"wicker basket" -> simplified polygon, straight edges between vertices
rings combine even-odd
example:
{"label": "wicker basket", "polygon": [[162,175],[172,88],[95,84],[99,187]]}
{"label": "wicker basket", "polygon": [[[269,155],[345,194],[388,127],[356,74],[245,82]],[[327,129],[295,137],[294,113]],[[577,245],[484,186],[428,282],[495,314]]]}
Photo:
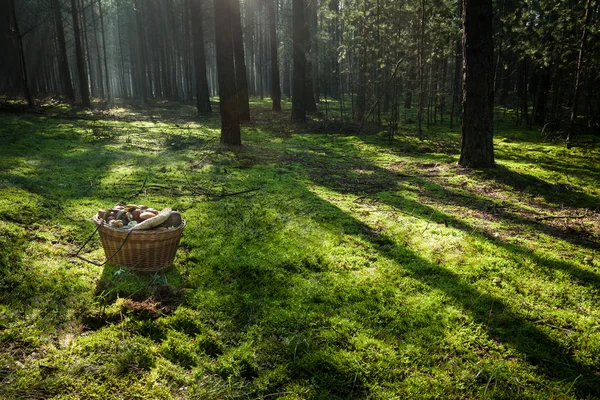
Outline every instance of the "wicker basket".
{"label": "wicker basket", "polygon": [[178,228],[164,231],[149,230],[145,231],[131,231],[114,228],[108,225],[96,215],[93,219],[97,226],[106,257],[111,263],[144,273],[154,273],[168,269],[172,264],[186,223],[184,220]]}

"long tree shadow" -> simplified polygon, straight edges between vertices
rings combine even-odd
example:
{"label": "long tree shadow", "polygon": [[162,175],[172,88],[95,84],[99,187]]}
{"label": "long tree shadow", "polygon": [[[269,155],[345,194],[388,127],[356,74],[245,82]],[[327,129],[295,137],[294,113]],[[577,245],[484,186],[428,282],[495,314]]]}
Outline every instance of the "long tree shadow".
{"label": "long tree shadow", "polygon": [[[590,367],[577,361],[570,352],[528,320],[514,311],[494,294],[482,292],[463,280],[460,276],[438,265],[433,264],[406,249],[400,248],[386,234],[377,232],[335,206],[329,205],[335,210],[330,213],[345,222],[345,233],[365,238],[384,256],[396,262],[410,272],[411,276],[437,290],[442,290],[450,296],[482,326],[487,326],[491,338],[511,345],[530,362],[540,368],[550,379],[571,381],[580,396],[599,395],[600,380]],[[347,156],[356,150],[342,146],[336,151],[329,146],[325,149],[301,151],[296,152],[292,160],[305,167],[310,182],[342,194],[351,194],[362,197],[382,192],[398,190],[398,184],[408,177],[384,169],[363,158],[354,158]],[[569,273],[580,285],[595,290],[600,279],[597,274],[582,270],[573,264],[556,260],[549,260],[517,245],[504,242],[486,233],[482,233],[477,235],[483,240],[493,240],[495,245],[512,254],[524,257],[541,266]],[[420,203],[397,195],[376,197],[378,201],[401,210],[410,210],[415,216],[441,222],[470,234],[477,232],[477,228],[457,218]],[[528,224],[535,230],[582,246],[581,240],[574,239],[552,226],[542,226],[534,221],[517,215],[504,215],[508,222]],[[445,197],[468,197],[460,204],[469,207],[479,206],[483,200],[477,196],[462,194],[458,196],[434,182],[420,179],[425,185],[434,185],[437,195],[429,197],[435,201]],[[545,182],[533,177],[522,178],[518,173],[507,181],[529,185],[540,185],[547,189]],[[590,207],[598,201],[595,197],[582,194],[579,204],[583,207]],[[583,244],[597,250],[597,242]],[[504,170],[503,175],[511,175],[511,170]],[[418,261],[405,263],[408,259]],[[517,183],[515,189],[522,187]]]}
{"label": "long tree shadow", "polygon": [[[383,232],[379,232],[341,210],[332,203],[322,207],[331,209],[328,213],[343,221],[344,234],[358,236],[370,242],[379,254],[395,262],[399,270],[408,271],[409,276],[430,287],[445,292],[465,312],[473,317],[475,322],[486,329],[491,340],[497,341],[515,348],[522,358],[535,365],[551,380],[563,380],[572,382],[578,396],[583,397],[600,395],[600,378],[592,368],[576,360],[568,350],[537,327],[535,323],[518,314],[497,295],[490,292],[483,292],[467,282],[457,274],[439,265],[433,264],[412,251],[397,245],[393,239]],[[510,252],[524,254],[549,267],[559,268],[568,272],[579,278],[579,283],[596,287],[600,279],[596,274],[576,272],[573,267],[555,261],[550,265],[517,246],[506,244],[496,241],[497,246],[504,248]],[[473,228],[447,215],[445,217],[454,226],[467,232],[473,232]],[[482,240],[491,239],[481,235]]]}
{"label": "long tree shadow", "polygon": [[[383,299],[380,293],[364,293],[349,297],[326,283],[320,283],[320,290],[299,297],[295,289],[298,282],[319,278],[323,271],[333,268],[320,262],[286,260],[287,249],[278,249],[270,240],[271,232],[279,230],[279,226],[261,227],[248,220],[242,229],[244,236],[237,238],[229,231],[218,234],[233,241],[223,252],[229,254],[229,246],[238,249],[238,255],[230,255],[233,267],[227,267],[227,258],[220,259],[191,280],[199,284],[199,291],[212,289],[234,316],[234,326],[241,332],[260,330],[261,335],[291,330],[311,345],[283,345],[279,341],[273,349],[279,348],[288,357],[293,356],[293,368],[299,376],[309,380],[319,388],[319,392],[334,397],[351,397],[368,393],[367,386],[378,377],[344,365],[349,359],[331,357],[318,346],[332,347],[343,352],[350,346],[348,334],[333,334],[336,339],[325,339],[319,332],[328,327],[339,329],[340,318],[350,325],[359,324],[375,336],[378,332],[406,338],[409,343],[427,351],[427,345],[410,342],[411,327],[388,320],[376,320],[356,309],[363,300],[376,309],[398,306]],[[306,167],[308,175],[300,180],[292,194],[301,200],[297,218],[311,218],[317,224],[329,227],[336,235],[353,237],[368,242],[377,254],[393,263],[398,274],[410,277],[424,286],[445,294],[488,335],[490,341],[515,349],[521,359],[534,366],[551,381],[569,381],[580,397],[599,395],[600,380],[593,369],[577,360],[568,349],[506,303],[500,295],[479,289],[454,272],[427,260],[413,251],[399,245],[387,234],[367,225],[304,186],[322,186],[339,193],[367,196],[382,192],[398,190],[397,185],[408,177],[381,168],[363,159],[348,157],[350,150],[341,148],[342,160],[329,150],[320,154],[317,150],[297,151],[293,160]],[[567,272],[577,279],[580,285],[594,288],[599,280],[596,274],[578,269],[570,263],[546,260],[519,246],[506,243],[484,234],[476,234],[480,240],[493,240],[496,246],[512,254],[527,257],[537,264]],[[409,198],[395,195],[394,199],[378,197],[382,203],[400,209],[410,209],[414,215],[423,219],[446,221],[448,225],[470,234],[476,231],[475,227],[453,216],[443,213]],[[222,225],[229,227],[241,223],[237,219],[255,212],[238,208],[240,204],[223,212],[227,216]],[[242,256],[253,242],[263,243],[269,261],[264,265],[265,255],[256,259]],[[242,366],[244,378],[252,379],[260,374],[260,369],[247,363]],[[201,263],[204,258],[203,249],[189,261]],[[293,311],[285,317],[276,317],[276,310]],[[204,233],[201,228],[195,235],[215,236],[210,229]],[[202,282],[208,276],[218,277]],[[209,220],[219,221],[213,214]],[[431,324],[443,322],[432,319]],[[407,376],[400,373],[398,380]]]}
{"label": "long tree shadow", "polygon": [[[406,173],[401,165],[396,170],[380,167],[359,153],[355,147],[342,141],[336,141],[321,148],[296,150],[290,154],[290,160],[301,165],[307,172],[309,179],[315,183],[344,194],[348,193],[361,197],[382,192],[415,191],[418,196],[433,201],[451,204],[472,209],[479,212],[485,212],[496,219],[525,226],[533,230],[582,247],[597,250],[600,246],[595,237],[586,232],[577,232],[570,228],[549,224],[547,220],[538,219],[529,212],[523,213],[501,209],[495,200],[485,194],[476,194],[467,189],[457,187],[453,189],[450,184],[444,186],[437,180],[424,174],[415,174],[414,169]],[[581,192],[573,193],[558,185],[559,194],[557,188],[538,178],[517,173],[500,165],[497,171],[483,172],[480,181],[487,184],[501,185],[502,190],[528,190],[532,196],[545,196],[549,201],[561,204],[571,204],[576,201],[576,207],[591,211],[600,205],[600,201],[595,197]],[[391,205],[405,211],[423,208],[421,203],[407,203],[403,196],[376,197],[381,202],[392,201]],[[418,215],[428,219],[432,211],[424,208]],[[492,210],[498,211],[491,215]]]}
{"label": "long tree shadow", "polygon": [[567,184],[561,184],[557,183],[553,184],[540,179],[529,174],[522,173],[518,173],[499,164],[494,171],[482,171],[482,176],[489,180],[494,181],[518,191],[527,193],[532,196],[540,196],[544,198],[549,202],[555,204],[563,204],[569,207],[583,209],[596,210],[600,208],[600,199],[583,192],[579,188],[573,187]]}

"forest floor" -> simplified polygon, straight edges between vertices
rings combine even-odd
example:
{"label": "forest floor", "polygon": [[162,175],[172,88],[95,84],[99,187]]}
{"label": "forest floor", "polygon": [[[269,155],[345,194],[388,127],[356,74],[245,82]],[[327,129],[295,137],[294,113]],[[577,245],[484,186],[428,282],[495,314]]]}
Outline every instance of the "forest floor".
{"label": "forest floor", "polygon": [[[422,141],[415,137],[415,125],[404,125],[390,145],[386,133],[329,132],[323,122],[312,121],[304,128],[289,125],[289,113],[275,114],[257,99],[252,106],[253,122],[242,127],[244,147],[231,151],[220,147],[218,116],[198,118],[191,107],[161,102],[148,109],[116,105],[90,114],[53,103],[33,113],[0,113],[0,398],[121,399],[274,399],[530,398],[549,399],[600,398],[600,139],[580,136],[578,146],[568,151],[561,141],[515,126],[509,115],[498,119],[495,131],[497,169],[471,170],[456,167],[461,137],[444,126],[433,127]],[[99,208],[111,207],[118,201],[179,209],[187,223],[173,269],[146,277],[113,265],[95,266],[72,256],[94,230],[91,218]],[[104,256],[96,235],[85,257],[101,260]]]}

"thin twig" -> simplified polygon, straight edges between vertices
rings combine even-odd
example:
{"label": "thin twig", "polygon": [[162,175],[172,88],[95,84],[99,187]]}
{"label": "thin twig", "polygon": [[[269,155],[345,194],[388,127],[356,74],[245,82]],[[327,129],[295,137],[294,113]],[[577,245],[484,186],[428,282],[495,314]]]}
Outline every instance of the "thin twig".
{"label": "thin twig", "polygon": [[129,197],[127,198],[129,199],[133,199],[131,198],[136,197],[140,195],[143,191],[147,181],[148,177],[149,176],[146,176],[141,187],[138,192],[134,194]]}
{"label": "thin twig", "polygon": [[574,216],[550,216],[536,217],[535,220],[539,221],[543,220],[554,219],[582,219],[588,217],[585,215],[578,215]]}
{"label": "thin twig", "polygon": [[269,397],[293,393],[289,391],[284,391],[282,392],[273,393],[263,396],[258,397],[254,400],[257,400],[264,399]]}
{"label": "thin twig", "polygon": [[219,194],[206,194],[211,197],[215,197],[219,199],[221,198],[243,194],[253,192],[262,189],[262,187],[256,187],[258,188],[253,188],[240,191],[236,192],[225,193]]}

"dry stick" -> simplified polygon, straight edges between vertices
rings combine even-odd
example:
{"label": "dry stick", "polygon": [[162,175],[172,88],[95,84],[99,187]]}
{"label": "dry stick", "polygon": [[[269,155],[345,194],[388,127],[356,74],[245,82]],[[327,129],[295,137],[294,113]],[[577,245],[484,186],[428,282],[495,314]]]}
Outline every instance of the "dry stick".
{"label": "dry stick", "polygon": [[383,95],[387,92],[390,82],[394,79],[402,60],[399,60],[396,64],[396,65],[392,74],[388,79],[384,88],[382,92],[377,100],[373,105],[369,111],[363,118],[356,132],[357,135],[361,132],[364,125],[371,114],[380,102]]}
{"label": "dry stick", "polygon": [[149,176],[146,176],[141,187],[138,192],[128,197],[128,199],[131,199],[140,195],[143,191],[147,181],[148,177]]}
{"label": "dry stick", "polygon": [[260,190],[263,187],[258,187],[244,190],[236,192],[223,193],[219,194],[207,192],[200,188],[194,188],[192,184],[188,178],[186,173],[183,170],[182,172],[190,188],[193,195],[199,195],[197,194],[204,195],[210,197],[219,199],[222,198],[247,193]]}
{"label": "dry stick", "polygon": [[432,216],[433,216],[434,212],[432,212],[429,217],[427,221],[427,222],[426,226],[421,234],[421,235],[425,233],[425,232],[428,228],[430,224]]}
{"label": "dry stick", "polygon": [[540,221],[540,220],[555,219],[582,219],[588,217],[584,215],[577,215],[575,216],[550,216],[536,217],[535,220]]}
{"label": "dry stick", "polygon": [[263,188],[261,187],[256,187],[258,188],[253,188],[240,191],[220,194],[208,194],[208,196],[216,197],[218,199],[226,197],[231,196],[257,191]]}

